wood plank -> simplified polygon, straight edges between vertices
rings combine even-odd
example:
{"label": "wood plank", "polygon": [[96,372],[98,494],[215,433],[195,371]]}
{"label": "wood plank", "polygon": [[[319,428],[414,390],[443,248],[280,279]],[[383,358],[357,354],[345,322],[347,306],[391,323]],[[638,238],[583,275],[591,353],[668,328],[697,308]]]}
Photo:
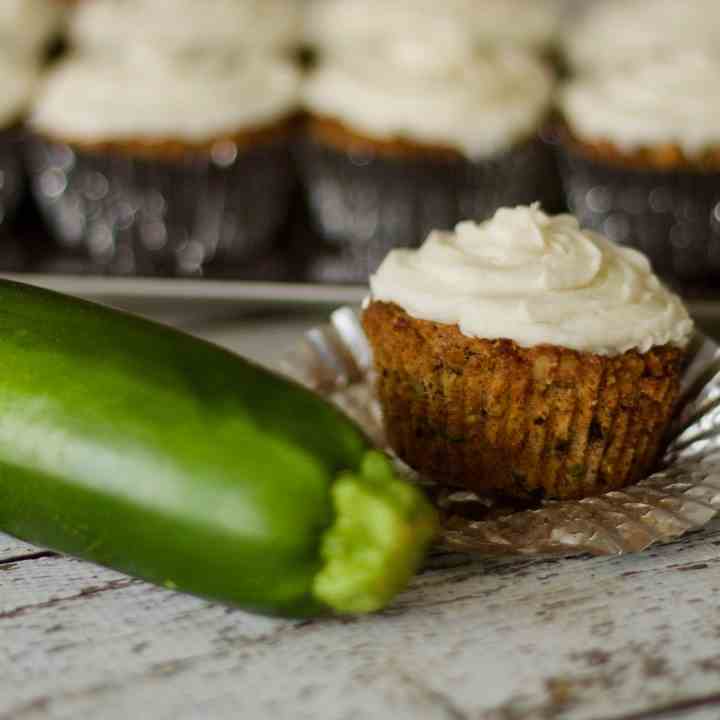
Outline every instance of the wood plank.
{"label": "wood plank", "polygon": [[0,562],[4,562],[11,559],[36,554],[42,550],[11,537],[0,533]]}
{"label": "wood plank", "polygon": [[672,718],[683,718],[683,720],[717,720],[720,706],[720,693],[711,694],[674,702],[663,706],[659,706],[646,710],[616,718],[613,720],[672,720]]}
{"label": "wood plank", "polygon": [[386,612],[374,618],[297,623],[263,619],[129,580],[123,576],[69,559],[49,558],[0,566],[0,595],[0,718],[165,718],[224,717],[320,718],[370,717],[516,720],[616,718],[659,708],[683,707],[704,720],[705,709],[693,705],[720,692],[720,525],[708,531],[638,556],[624,558],[453,562],[456,566],[428,571]]}

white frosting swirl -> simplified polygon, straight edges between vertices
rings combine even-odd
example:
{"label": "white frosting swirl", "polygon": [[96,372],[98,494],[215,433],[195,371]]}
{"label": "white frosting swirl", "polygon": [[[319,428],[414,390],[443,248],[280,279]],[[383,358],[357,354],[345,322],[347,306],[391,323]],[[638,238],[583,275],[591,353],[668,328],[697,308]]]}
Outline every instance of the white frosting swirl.
{"label": "white frosting swirl", "polygon": [[364,47],[366,53],[374,51],[378,43],[391,43],[404,38],[415,38],[419,43],[430,42],[439,35],[456,39],[466,37],[476,46],[485,47],[511,46],[540,49],[550,45],[558,25],[559,7],[557,0],[435,0],[365,0],[361,5],[355,0],[314,0],[310,3],[306,21],[306,37],[309,43],[323,50],[346,50],[348,46]]}
{"label": "white frosting swirl", "polygon": [[42,51],[53,34],[60,29],[64,13],[62,3],[57,0],[0,0],[0,46],[3,50],[24,54],[34,55]]}
{"label": "white frosting swirl", "polygon": [[0,53],[0,86],[3,90],[0,94],[0,128],[6,128],[20,120],[30,101],[38,80],[38,73],[34,63],[23,61],[9,57],[4,53]]}
{"label": "white frosting swirl", "polygon": [[145,51],[131,54],[122,62],[99,62],[89,57],[76,58],[61,65],[50,75],[31,116],[30,123],[36,130],[71,140],[92,142],[148,138],[200,142],[211,140],[219,135],[260,127],[286,118],[296,110],[300,93],[300,75],[292,64],[279,58],[212,55],[170,56]]}
{"label": "white frosting swirl", "polygon": [[639,147],[670,143],[679,145],[689,157],[720,143],[720,55],[714,57],[696,52],[689,52],[604,74],[598,73],[573,81],[561,94],[560,103],[567,121],[581,138],[610,140],[622,149],[631,150]]}
{"label": "white frosting swirl", "polygon": [[629,66],[650,59],[661,58],[668,53],[680,50],[699,49],[710,52],[717,52],[720,45],[720,4],[715,0],[607,0],[590,4],[587,10],[564,36],[564,51],[570,65],[577,71],[585,72]]}
{"label": "white frosting swirl", "polygon": [[507,149],[517,142],[530,137],[536,132],[548,110],[552,94],[553,81],[550,71],[532,56],[510,50],[489,54],[479,54],[466,45],[449,43],[441,52],[432,52],[442,40],[438,37],[432,49],[411,40],[396,43],[372,55],[348,54],[327,59],[307,82],[305,93],[306,108],[315,114],[334,118],[367,135],[382,139],[402,138],[424,143],[451,147],[472,158],[485,157]]}
{"label": "white frosting swirl", "polygon": [[94,0],[81,3],[72,20],[70,29],[71,41],[77,47],[95,52],[123,52],[129,43],[147,44],[173,51],[198,48],[208,48],[214,50],[230,50],[238,48],[287,49],[297,45],[302,31],[301,6],[299,0]]}
{"label": "white frosting swirl", "polygon": [[535,206],[499,210],[492,219],[481,224],[461,222],[453,233],[435,231],[419,250],[393,250],[371,280],[372,300],[394,302],[415,318],[459,326],[462,333],[470,337],[511,340],[524,347],[548,344],[603,355],[615,355],[634,349],[644,353],[654,346],[669,344],[686,346],[694,327],[680,299],[666,289],[654,275],[645,256],[629,248],[623,248],[594,233],[581,230],[576,219],[568,215],[549,216]]}

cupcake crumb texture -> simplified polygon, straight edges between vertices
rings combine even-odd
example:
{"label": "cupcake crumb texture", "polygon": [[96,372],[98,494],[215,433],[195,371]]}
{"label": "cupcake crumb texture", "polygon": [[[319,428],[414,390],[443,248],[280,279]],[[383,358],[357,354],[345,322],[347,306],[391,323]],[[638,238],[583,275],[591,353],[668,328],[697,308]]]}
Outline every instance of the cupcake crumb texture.
{"label": "cupcake crumb texture", "polygon": [[679,347],[662,346],[645,353],[634,351],[611,357],[581,353],[556,346],[524,348],[511,341],[467,338],[456,326],[415,319],[396,304],[373,301],[364,312],[363,325],[372,345],[387,438],[398,455],[413,468],[440,483],[531,502],[552,498],[579,498],[621,488],[643,478],[652,470],[679,393],[685,352]]}

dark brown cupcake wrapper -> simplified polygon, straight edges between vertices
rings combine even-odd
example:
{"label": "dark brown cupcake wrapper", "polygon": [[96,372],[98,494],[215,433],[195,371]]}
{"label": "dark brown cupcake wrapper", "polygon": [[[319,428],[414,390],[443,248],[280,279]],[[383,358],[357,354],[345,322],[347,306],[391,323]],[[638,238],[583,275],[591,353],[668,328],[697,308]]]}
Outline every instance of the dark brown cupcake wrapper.
{"label": "dark brown cupcake wrapper", "polygon": [[696,171],[681,169],[670,171],[637,169],[603,162],[585,155],[561,142],[558,146],[559,164],[567,203],[582,225],[602,233],[619,243],[639,249],[649,257],[656,272],[672,283],[680,285],[699,282],[713,286],[720,282],[720,172]]}
{"label": "dark brown cupcake wrapper", "polygon": [[17,130],[11,129],[0,132],[0,228],[4,227],[14,214],[22,198],[25,182],[22,159],[21,140],[20,134]]}
{"label": "dark brown cupcake wrapper", "polygon": [[34,196],[58,243],[64,248],[90,257],[95,264],[111,272],[153,275],[189,275],[201,273],[211,263],[242,266],[269,252],[288,212],[295,181],[292,166],[288,142],[271,143],[218,160],[208,154],[192,154],[178,160],[140,158],[124,155],[86,151],[32,135],[28,140],[27,156]]}
{"label": "dark brown cupcake wrapper", "polygon": [[655,348],[646,353],[630,352],[611,358],[546,345],[525,350],[508,340],[491,341],[465,338],[455,327],[413,319],[395,305],[375,302],[364,313],[363,324],[374,353],[377,387],[390,446],[410,467],[442,484],[464,488],[477,493],[533,501],[549,498],[579,498],[626,487],[644,477],[654,466],[680,391],[684,351],[671,347]]}
{"label": "dark brown cupcake wrapper", "polygon": [[435,156],[391,158],[386,155],[352,154],[308,138],[300,150],[300,161],[313,222],[322,237],[332,248],[332,252],[317,260],[313,273],[316,280],[351,281],[365,282],[392,247],[417,247],[433,229],[452,229],[459,220],[488,218],[497,208],[541,201],[549,211],[557,210],[559,202],[559,182],[551,151],[541,139],[535,139],[491,159],[480,162]]}

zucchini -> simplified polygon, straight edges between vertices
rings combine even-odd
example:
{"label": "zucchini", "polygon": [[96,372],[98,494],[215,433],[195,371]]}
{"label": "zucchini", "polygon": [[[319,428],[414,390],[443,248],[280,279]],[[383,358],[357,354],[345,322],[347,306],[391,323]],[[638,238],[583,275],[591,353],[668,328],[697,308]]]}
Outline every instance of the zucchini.
{"label": "zucchini", "polygon": [[435,514],[420,491],[394,476],[389,460],[371,447],[361,430],[340,412],[313,393],[216,346],[155,323],[90,303],[9,281],[0,281],[0,529],[28,542],[82,558],[162,585],[266,614],[303,617],[333,613],[367,613],[381,608],[405,585],[418,566],[435,530]]}

